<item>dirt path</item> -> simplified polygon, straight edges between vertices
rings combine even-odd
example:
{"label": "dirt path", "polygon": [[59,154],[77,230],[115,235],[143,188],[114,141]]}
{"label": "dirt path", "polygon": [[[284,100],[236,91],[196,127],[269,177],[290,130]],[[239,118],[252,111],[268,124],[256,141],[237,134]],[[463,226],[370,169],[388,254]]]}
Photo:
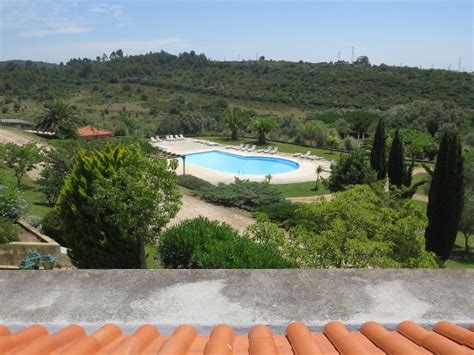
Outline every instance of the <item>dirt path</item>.
{"label": "dirt path", "polygon": [[328,194],[324,195],[314,196],[294,197],[291,197],[287,198],[288,201],[296,203],[305,203],[320,202],[324,199],[325,201],[329,201],[333,199],[333,194]]}
{"label": "dirt path", "polygon": [[[35,142],[40,147],[48,147],[48,145],[40,142],[40,139],[36,140],[34,139],[35,137],[17,130],[5,128],[0,128],[0,144],[13,143],[21,145],[31,142]],[[37,167],[31,171],[26,174],[32,179],[36,180],[40,177],[40,173],[42,168],[39,164]]]}
{"label": "dirt path", "polygon": [[194,218],[200,216],[206,217],[211,220],[217,220],[228,224],[240,232],[244,231],[246,227],[256,222],[248,213],[235,208],[230,208],[211,204],[189,195],[183,195],[182,202],[182,207],[174,219],[169,222],[168,227],[175,225],[186,219]]}

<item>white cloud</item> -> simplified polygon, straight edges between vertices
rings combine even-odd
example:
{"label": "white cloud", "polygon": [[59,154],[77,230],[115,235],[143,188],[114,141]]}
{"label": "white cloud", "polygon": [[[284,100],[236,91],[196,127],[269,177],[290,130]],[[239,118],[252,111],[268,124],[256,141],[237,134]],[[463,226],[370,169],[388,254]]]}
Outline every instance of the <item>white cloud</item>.
{"label": "white cloud", "polygon": [[92,13],[103,14],[111,14],[119,23],[120,24],[125,24],[130,22],[130,18],[128,16],[124,11],[121,5],[112,4],[112,5],[108,4],[99,3],[95,4],[94,4],[89,7],[88,11]]}
{"label": "white cloud", "polygon": [[70,26],[66,26],[46,29],[39,29],[20,32],[17,34],[21,37],[42,37],[51,35],[64,34],[76,34],[88,32],[92,31],[91,27],[74,25]]}

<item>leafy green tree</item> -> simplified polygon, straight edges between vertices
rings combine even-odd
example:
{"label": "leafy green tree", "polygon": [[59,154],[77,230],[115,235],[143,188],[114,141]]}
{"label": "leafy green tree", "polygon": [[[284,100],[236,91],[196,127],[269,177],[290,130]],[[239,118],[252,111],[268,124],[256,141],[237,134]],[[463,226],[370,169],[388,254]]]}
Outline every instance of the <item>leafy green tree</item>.
{"label": "leafy green tree", "polygon": [[350,123],[345,120],[346,119],[341,118],[339,119],[337,119],[332,125],[342,137],[342,138],[346,138],[346,137],[350,130]]}
{"label": "leafy green tree", "polygon": [[374,170],[368,164],[365,152],[360,149],[352,152],[346,155],[342,155],[336,163],[331,166],[332,172],[328,181],[330,191],[340,191],[351,185],[362,184],[369,184],[376,181],[376,175]]}
{"label": "leafy green tree", "polygon": [[380,119],[377,125],[374,138],[373,145],[370,157],[370,162],[371,166],[377,173],[377,179],[382,180],[386,178],[387,172],[386,144],[385,128],[383,119]]}
{"label": "leafy green tree", "polygon": [[176,185],[175,162],[145,157],[136,145],[127,148],[117,147],[107,147],[103,150],[88,154],[82,150],[78,151],[75,164],[62,189],[58,209],[67,247],[71,249],[70,256],[74,264],[80,268],[146,268],[145,244],[153,242],[161,230],[178,211],[180,195]]}
{"label": "leafy green tree", "polygon": [[239,136],[239,132],[245,128],[248,123],[247,117],[239,108],[235,107],[231,107],[225,111],[224,120],[226,124],[231,131],[231,140],[238,140]]}
{"label": "leafy green tree", "polygon": [[34,169],[36,165],[43,160],[42,151],[35,143],[31,142],[23,145],[18,145],[14,143],[8,143],[1,148],[0,155],[6,166],[14,170],[14,175],[17,180],[17,186],[20,186],[21,180],[26,173]]}
{"label": "leafy green tree", "polygon": [[425,226],[426,220],[422,210],[411,200],[398,200],[385,193],[382,189],[374,189],[368,186],[360,185],[335,194],[333,200],[309,204],[302,204],[291,218],[299,221],[298,226],[291,229],[282,247],[284,257],[296,261],[299,267],[336,268],[387,267],[395,268],[404,267],[414,268],[423,267],[438,267],[434,254],[424,251],[423,237],[419,235],[419,230]]}
{"label": "leafy green tree", "polygon": [[309,141],[309,145],[314,146],[324,146],[327,142],[329,134],[328,128],[324,122],[316,120],[311,120],[305,124],[303,132],[303,136]]}
{"label": "leafy green tree", "polygon": [[0,184],[0,216],[8,219],[13,222],[16,222],[24,213],[28,205],[26,201],[19,195],[17,190],[10,185]]}
{"label": "leafy green tree", "polygon": [[70,138],[75,137],[77,125],[78,121],[74,110],[71,105],[63,101],[57,99],[45,104],[43,115],[38,118],[35,126],[37,130],[53,132],[60,138]]}
{"label": "leafy green tree", "polygon": [[463,207],[464,185],[464,167],[462,149],[459,134],[453,131],[446,131],[441,138],[436,164],[433,173],[429,193],[429,198],[427,210],[428,221],[428,225],[425,231],[426,245],[426,249],[434,252],[443,260],[448,259],[452,251],[456,237]]}
{"label": "leafy green tree", "polygon": [[330,148],[331,155],[333,153],[334,149],[338,147],[339,145],[339,138],[335,135],[329,135],[327,141],[327,143]]}
{"label": "leafy green tree", "polygon": [[276,128],[276,126],[273,119],[269,117],[260,117],[255,120],[255,121],[253,125],[253,129],[257,132],[258,136],[258,145],[262,145],[266,144],[266,135]]}
{"label": "leafy green tree", "polygon": [[399,188],[401,187],[404,181],[405,171],[405,161],[403,141],[401,139],[398,128],[395,132],[390,151],[388,163],[388,175],[390,184],[391,184]]}
{"label": "leafy green tree", "polygon": [[66,146],[60,146],[50,149],[46,154],[45,164],[40,174],[40,180],[39,178],[40,191],[42,192],[47,203],[53,206],[57,203],[60,193],[62,187],[64,182],[71,170],[75,155],[75,147],[71,144]]}

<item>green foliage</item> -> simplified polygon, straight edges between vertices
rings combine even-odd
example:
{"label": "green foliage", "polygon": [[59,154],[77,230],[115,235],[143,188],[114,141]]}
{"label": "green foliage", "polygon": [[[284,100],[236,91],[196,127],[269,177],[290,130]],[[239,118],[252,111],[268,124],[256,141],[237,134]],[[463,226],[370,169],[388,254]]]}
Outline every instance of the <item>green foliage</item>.
{"label": "green foliage", "polygon": [[178,175],[177,177],[177,181],[178,185],[185,187],[192,190],[200,190],[204,188],[211,187],[212,185],[211,183],[207,181],[192,175],[187,174],[185,175]]}
{"label": "green foliage", "polygon": [[398,128],[393,138],[389,156],[388,165],[388,175],[390,184],[394,185],[398,188],[401,188],[404,180],[405,174],[405,158],[403,142],[400,137]]}
{"label": "green foliage", "polygon": [[40,185],[40,190],[43,194],[46,201],[49,205],[53,206],[57,203],[60,193],[60,192],[65,180],[71,171],[75,156],[76,150],[74,146],[69,145],[67,146],[62,146],[51,149],[46,153],[46,157],[43,169],[40,174],[40,178],[38,182]]}
{"label": "green foliage", "polygon": [[14,242],[12,241],[17,241],[19,238],[19,231],[16,225],[12,223],[9,219],[4,217],[0,217],[0,244]]}
{"label": "green foliage", "polygon": [[459,134],[449,130],[444,133],[440,143],[437,159],[431,182],[429,193],[429,200],[427,209],[428,225],[425,231],[426,245],[426,249],[435,252],[440,258],[444,260],[448,259],[452,251],[456,237],[463,207],[464,187],[464,178],[463,157]]}
{"label": "green foliage", "polygon": [[279,203],[271,204],[259,207],[259,212],[264,214],[269,220],[275,222],[284,228],[288,228],[296,226],[298,224],[298,220],[296,218],[296,212],[299,207],[300,209],[301,204],[292,203],[288,201],[284,201]]}
{"label": "green foliage", "polygon": [[233,206],[248,210],[255,210],[258,206],[277,203],[283,201],[283,196],[281,192],[267,181],[261,182],[254,182],[247,180],[242,180],[236,177],[234,182],[230,184],[219,183],[217,186],[213,186],[201,189],[200,194],[201,197],[209,201],[227,206]]}
{"label": "green foliage", "polygon": [[377,179],[382,180],[386,178],[387,172],[386,144],[385,130],[384,123],[383,119],[380,119],[377,125],[373,142],[373,146],[371,151],[370,160],[371,167],[377,172]]}
{"label": "green foliage", "polygon": [[258,145],[262,145],[266,144],[266,135],[276,128],[276,125],[273,119],[269,117],[259,117],[254,121],[253,125],[253,129],[257,132],[258,140]]}
{"label": "green foliage", "polygon": [[469,238],[474,232],[474,150],[470,149],[465,151],[464,170],[464,183],[465,187],[464,200],[464,204],[462,213],[459,225],[459,230],[463,233],[465,240],[464,246],[467,255],[469,252]]}
{"label": "green foliage", "polygon": [[229,269],[280,268],[290,268],[292,264],[284,260],[279,253],[272,245],[263,243],[259,244],[247,238],[240,235],[228,225],[207,219],[202,216],[194,219],[188,220],[170,228],[161,236],[159,249],[163,266],[167,268],[190,268],[209,269],[220,268]]}
{"label": "green foliage", "polygon": [[35,126],[37,130],[57,133],[56,136],[60,138],[71,138],[76,136],[76,131],[78,123],[74,110],[70,104],[57,99],[56,99],[44,105],[44,114],[38,118]]}
{"label": "green foliage", "polygon": [[64,235],[64,229],[62,226],[61,217],[57,209],[53,209],[44,216],[42,222],[41,227],[41,231],[46,235],[53,239],[62,246],[67,246],[66,238],[65,240]]}
{"label": "green foliage", "polygon": [[344,192],[337,193],[332,201],[301,205],[296,211],[294,218],[299,221],[298,226],[290,230],[290,237],[286,239],[288,244],[284,246],[285,255],[296,261],[300,267],[341,267],[345,268],[362,267],[436,267],[437,263],[434,256],[424,250],[422,237],[417,232],[424,227],[426,221],[421,210],[410,200],[397,200],[382,191],[374,190],[370,187],[361,185],[351,188]]}
{"label": "green foliage", "polygon": [[26,201],[21,197],[19,195],[18,191],[11,186],[2,184],[0,184],[0,217],[6,218],[15,223],[24,213],[28,205]]}
{"label": "green foliage", "polygon": [[316,120],[311,120],[306,123],[304,127],[303,135],[308,141],[311,146],[323,147],[326,146],[328,140],[329,132],[328,128],[324,122]]}
{"label": "green foliage", "polygon": [[76,162],[62,189],[58,209],[67,246],[71,249],[70,256],[74,264],[81,268],[137,268],[146,266],[146,258],[144,248],[146,243],[152,243],[164,225],[177,213],[179,205],[179,192],[176,185],[175,162],[158,159],[151,159],[144,156],[136,145],[128,148],[110,147],[89,154],[81,150],[77,154]]}
{"label": "green foliage", "polygon": [[37,147],[35,143],[31,142],[23,145],[18,145],[14,143],[8,143],[1,147],[0,148],[0,157],[4,162],[6,166],[14,170],[17,181],[17,185],[20,186],[21,180],[26,173],[34,169],[35,165],[41,162],[43,158],[42,150]]}
{"label": "green foliage", "polygon": [[231,140],[238,140],[240,131],[246,128],[246,126],[248,123],[248,115],[242,112],[239,108],[235,107],[231,107],[226,110],[224,116],[224,120],[231,132]]}
{"label": "green foliage", "polygon": [[328,180],[329,188],[332,191],[341,191],[351,185],[362,184],[369,184],[376,181],[376,172],[369,166],[365,152],[361,149],[354,151],[347,155],[341,155],[338,161],[331,166],[332,172]]}

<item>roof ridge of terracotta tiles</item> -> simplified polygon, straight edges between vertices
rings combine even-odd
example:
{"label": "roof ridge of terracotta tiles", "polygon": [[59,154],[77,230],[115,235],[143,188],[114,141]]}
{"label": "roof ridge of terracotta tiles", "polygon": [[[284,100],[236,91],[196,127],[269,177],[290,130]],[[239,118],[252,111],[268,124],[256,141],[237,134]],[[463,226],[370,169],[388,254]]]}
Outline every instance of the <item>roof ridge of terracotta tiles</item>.
{"label": "roof ridge of terracotta tiles", "polygon": [[21,330],[14,332],[5,325],[0,325],[0,354],[17,355],[57,355],[132,354],[143,355],[147,354],[184,355],[229,355],[233,354],[268,355],[278,354],[285,355],[331,355],[342,354],[346,355],[381,354],[401,355],[410,354],[474,354],[474,324],[466,328],[447,321],[438,322],[431,330],[410,321],[401,322],[395,331],[386,329],[383,325],[372,321],[362,324],[358,330],[350,330],[340,321],[332,321],[325,325],[322,332],[312,332],[305,322],[294,322],[289,324],[284,335],[274,334],[268,325],[254,325],[245,336],[237,336],[235,331],[231,326],[223,324],[216,325],[208,335],[198,335],[195,329],[188,325],[179,325],[171,335],[162,335],[155,325],[147,324],[141,325],[130,336],[123,333],[119,326],[112,324],[106,324],[88,335],[82,326],[73,324],[67,326],[52,334],[42,325],[32,325]]}

